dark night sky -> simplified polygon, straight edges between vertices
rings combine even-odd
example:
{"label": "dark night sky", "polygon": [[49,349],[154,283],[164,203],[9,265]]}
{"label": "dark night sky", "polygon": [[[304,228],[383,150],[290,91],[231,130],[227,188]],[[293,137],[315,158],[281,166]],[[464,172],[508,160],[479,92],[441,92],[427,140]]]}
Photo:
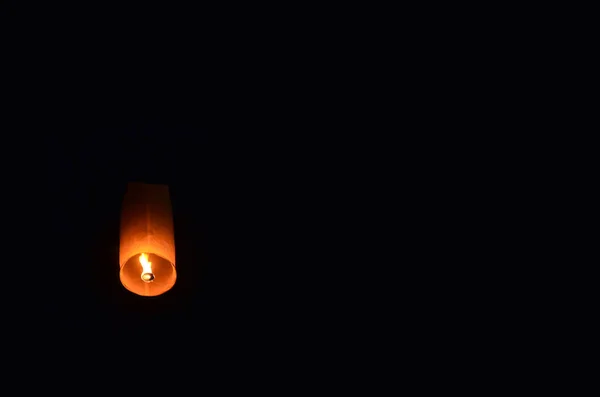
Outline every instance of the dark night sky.
{"label": "dark night sky", "polygon": [[[152,105],[104,114],[94,109],[74,115],[41,111],[46,117],[16,125],[26,130],[55,131],[28,146],[29,134],[18,140],[23,170],[12,185],[16,211],[10,214],[19,233],[14,243],[24,252],[18,253],[9,295],[7,330],[18,340],[24,337],[33,352],[29,357],[35,361],[64,354],[89,364],[99,357],[115,358],[124,349],[137,358],[144,343],[161,346],[152,354],[203,357],[194,365],[208,367],[247,362],[245,372],[258,370],[250,363],[259,359],[283,370],[283,364],[309,353],[326,340],[328,352],[341,338],[329,328],[344,306],[341,296],[325,296],[320,292],[328,276],[323,265],[337,266],[334,255],[322,248],[335,242],[330,218],[334,214],[321,208],[332,205],[325,196],[325,181],[310,176],[311,163],[304,156],[303,136],[289,135],[284,140],[271,126],[262,134],[256,118],[244,117],[223,123],[213,115],[204,119],[198,114],[165,107],[157,113]],[[170,185],[175,227],[178,279],[174,289],[156,298],[141,298],[125,290],[118,279],[118,254],[120,205],[128,180]],[[43,277],[34,276],[43,265]]]}
{"label": "dark night sky", "polygon": [[[64,242],[64,263],[59,271],[62,279],[57,281],[64,290],[51,295],[46,302],[49,309],[69,322],[84,324],[94,321],[95,313],[91,315],[81,306],[90,304],[103,315],[133,315],[129,320],[135,325],[138,311],[178,316],[182,313],[189,314],[214,299],[213,305],[228,305],[229,298],[240,296],[233,286],[240,274],[225,280],[226,272],[257,266],[261,258],[254,258],[248,243],[259,241],[258,237],[272,219],[272,212],[265,213],[262,223],[254,223],[262,217],[258,214],[269,206],[263,202],[276,190],[275,186],[264,186],[259,176],[253,175],[257,170],[245,163],[248,159],[235,153],[235,138],[223,148],[223,142],[204,137],[202,129],[145,120],[116,126],[112,135],[110,127],[98,129],[74,140],[64,139],[50,144],[51,158],[46,170],[50,211],[51,235],[47,237],[54,243]],[[138,299],[123,291],[116,278],[115,260],[118,250],[118,227],[120,203],[127,181],[142,181],[150,183],[164,183],[170,186],[176,226],[178,265],[181,273],[175,289],[160,299]],[[205,282],[213,276],[212,286]]]}
{"label": "dark night sky", "polygon": [[[98,33],[81,42],[72,30],[39,37],[38,47],[14,46],[29,51],[27,58],[13,57],[7,103],[3,109],[2,166],[4,170],[5,228],[5,256],[11,260],[3,281],[5,340],[20,346],[22,365],[55,365],[56,357],[66,357],[73,367],[97,364],[100,359],[121,363],[147,358],[140,346],[156,346],[150,355],[182,370],[181,357],[193,359],[191,381],[205,369],[240,366],[234,376],[303,376],[304,372],[290,369],[308,359],[311,368],[321,368],[352,353],[342,348],[347,342],[337,320],[356,310],[343,291],[350,264],[339,259],[345,244],[339,229],[351,230],[352,210],[345,205],[348,198],[330,194],[359,175],[343,158],[359,155],[346,145],[354,139],[339,128],[347,109],[333,95],[335,81],[329,78],[318,90],[314,73],[329,73],[322,66],[318,70],[294,60],[294,52],[263,53],[244,42],[245,34],[225,46],[225,27],[211,31],[221,41],[188,47],[176,41],[161,53],[149,42],[125,41],[109,55],[87,50],[102,41]],[[178,279],[172,290],[156,298],[141,298],[125,290],[118,279],[119,216],[122,197],[129,181],[169,184],[174,214]],[[46,45],[67,37],[79,53]],[[200,65],[188,62],[200,53]],[[43,20],[43,13],[37,13],[32,22]]]}

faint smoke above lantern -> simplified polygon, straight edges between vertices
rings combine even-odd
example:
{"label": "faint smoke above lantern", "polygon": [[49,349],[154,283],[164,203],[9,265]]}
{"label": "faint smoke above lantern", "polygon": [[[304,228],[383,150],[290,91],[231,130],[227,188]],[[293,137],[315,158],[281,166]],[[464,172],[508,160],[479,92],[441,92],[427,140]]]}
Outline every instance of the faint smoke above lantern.
{"label": "faint smoke above lantern", "polygon": [[176,282],[175,249],[172,210],[168,186],[139,183],[129,183],[122,205],[120,236],[120,281],[126,289],[141,296],[158,296],[171,289]]}

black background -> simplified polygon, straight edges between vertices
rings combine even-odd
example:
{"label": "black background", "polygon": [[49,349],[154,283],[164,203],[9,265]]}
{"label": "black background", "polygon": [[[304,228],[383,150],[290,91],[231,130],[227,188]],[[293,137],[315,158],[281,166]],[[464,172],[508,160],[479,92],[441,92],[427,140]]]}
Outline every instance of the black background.
{"label": "black background", "polygon": [[[5,181],[11,208],[7,212],[7,254],[14,260],[6,275],[5,329],[9,343],[18,343],[26,353],[27,362],[52,362],[59,356],[75,367],[107,361],[130,363],[137,360],[192,361],[192,380],[199,368],[224,368],[246,376],[260,369],[256,363],[266,363],[269,374],[289,371],[309,358],[315,368],[344,353],[333,348],[347,342],[337,320],[354,309],[348,295],[339,292],[350,262],[341,263],[335,246],[340,243],[339,222],[347,213],[342,201],[328,193],[343,180],[343,173],[323,157],[325,142],[292,124],[287,132],[281,128],[293,114],[274,105],[267,113],[255,106],[242,107],[232,104],[184,110],[175,103],[149,102],[140,95],[126,104],[116,96],[106,97],[111,111],[72,103],[67,109],[51,104],[26,108],[26,116],[13,122],[14,138],[6,148],[8,177]],[[143,298],[126,291],[118,279],[119,218],[121,203],[128,181],[169,184],[174,214],[178,278],[173,290],[154,298]]]}
{"label": "black background", "polygon": [[[119,368],[137,373],[127,377],[135,383],[143,371],[140,362],[151,363],[158,380],[166,367],[182,384],[210,378],[211,370],[233,387],[241,378],[271,379],[331,377],[337,365],[356,353],[349,335],[364,325],[355,316],[362,303],[354,297],[361,287],[344,280],[361,272],[353,263],[360,246],[349,248],[347,238],[359,220],[348,203],[363,192],[354,182],[364,176],[365,152],[355,150],[363,137],[354,133],[362,115],[352,110],[351,79],[340,66],[326,61],[340,46],[326,41],[314,46],[306,57],[296,35],[279,36],[277,28],[258,28],[242,11],[220,14],[219,24],[206,12],[199,20],[183,12],[165,39],[165,26],[130,9],[120,12],[109,36],[105,22],[112,13],[77,9],[79,17],[64,25],[51,17],[73,15],[74,10],[47,8],[19,12],[14,8],[6,15],[12,36],[5,59],[9,59],[4,88],[2,158],[5,211],[3,303],[5,355],[28,372],[50,374],[68,365],[60,380],[72,373],[95,375],[99,368],[118,379]],[[178,279],[172,290],[157,298],[143,298],[126,291],[118,281],[119,209],[128,181],[167,184],[170,188],[174,217]]]}
{"label": "black background", "polygon": [[[380,21],[381,11],[370,14],[348,5],[332,7],[200,5],[195,9],[151,3],[136,5],[46,3],[42,6],[3,1],[0,17],[2,81],[0,156],[3,211],[1,221],[2,360],[8,376],[17,368],[19,387],[48,387],[50,378],[63,390],[68,386],[83,395],[109,383],[111,394],[120,392],[124,380],[139,393],[160,387],[187,394],[235,388],[244,393],[277,386],[278,395],[300,390],[335,393],[342,386],[356,389],[370,368],[376,377],[365,381],[370,395],[384,377],[414,380],[410,371],[427,367],[423,384],[440,384],[428,369],[431,364],[447,369],[463,367],[438,360],[440,344],[461,350],[444,360],[466,356],[454,333],[487,335],[481,315],[489,312],[481,293],[471,294],[473,284],[489,290],[487,281],[471,279],[481,276],[481,250],[492,239],[479,224],[490,223],[488,199],[497,194],[480,188],[485,161],[470,161],[473,153],[488,155],[497,142],[482,146],[462,131],[474,125],[486,127],[477,111],[494,106],[482,99],[479,106],[463,105],[482,98],[468,89],[447,89],[447,80],[461,82],[462,73],[452,74],[469,56],[439,60],[439,43],[452,29],[434,29],[410,12],[405,14],[413,23]],[[118,240],[120,203],[129,180],[170,185],[174,212],[178,278],[175,288],[154,300],[127,293],[118,280]],[[459,264],[459,283],[451,260],[467,261],[477,257],[477,272]],[[473,302],[480,306],[464,323],[459,312]],[[464,219],[484,202],[474,227]],[[474,79],[479,93],[487,79]],[[455,303],[457,290],[466,303]]]}

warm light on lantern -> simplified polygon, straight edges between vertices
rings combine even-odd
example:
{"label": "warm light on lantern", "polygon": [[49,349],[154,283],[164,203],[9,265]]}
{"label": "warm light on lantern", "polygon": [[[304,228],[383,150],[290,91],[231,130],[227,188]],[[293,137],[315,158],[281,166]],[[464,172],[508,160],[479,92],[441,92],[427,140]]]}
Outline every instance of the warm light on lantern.
{"label": "warm light on lantern", "polygon": [[126,289],[138,295],[145,296],[156,296],[164,293],[172,288],[176,280],[174,235],[172,213],[168,186],[137,183],[130,183],[123,201],[121,217],[120,252],[120,281]]}

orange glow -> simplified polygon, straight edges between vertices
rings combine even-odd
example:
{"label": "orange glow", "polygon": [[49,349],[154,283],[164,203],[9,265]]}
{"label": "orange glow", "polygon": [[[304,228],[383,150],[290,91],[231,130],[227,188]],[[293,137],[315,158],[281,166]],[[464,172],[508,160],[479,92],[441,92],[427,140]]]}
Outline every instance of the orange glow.
{"label": "orange glow", "polygon": [[177,277],[175,265],[175,249],[172,212],[168,186],[137,183],[129,183],[122,205],[119,260],[120,270],[119,275],[121,282],[126,289],[138,295],[145,296],[158,296],[168,291],[174,286]]}

